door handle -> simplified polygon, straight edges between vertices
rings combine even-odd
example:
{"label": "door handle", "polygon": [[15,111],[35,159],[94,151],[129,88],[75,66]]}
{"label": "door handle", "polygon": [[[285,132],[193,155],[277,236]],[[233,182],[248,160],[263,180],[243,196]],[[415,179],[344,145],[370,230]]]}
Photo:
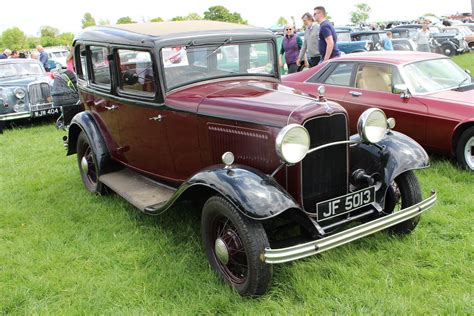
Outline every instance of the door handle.
{"label": "door handle", "polygon": [[160,113],[158,116],[152,117],[149,118],[150,121],[156,121],[161,122],[162,118],[164,118],[164,115],[163,117]]}
{"label": "door handle", "polygon": [[350,91],[350,94],[355,97],[363,96],[362,95],[362,93],[357,91]]}
{"label": "door handle", "polygon": [[109,111],[113,111],[119,108],[118,106],[114,105],[110,106],[111,107],[107,106],[104,106],[106,110],[107,109]]}

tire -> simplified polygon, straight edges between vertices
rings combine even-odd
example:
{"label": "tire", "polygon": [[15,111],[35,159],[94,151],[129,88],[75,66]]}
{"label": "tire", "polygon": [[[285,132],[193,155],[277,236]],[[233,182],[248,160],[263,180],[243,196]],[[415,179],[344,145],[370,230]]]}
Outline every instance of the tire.
{"label": "tire", "polygon": [[250,219],[242,215],[226,200],[220,196],[213,196],[206,201],[203,208],[201,224],[202,224],[202,238],[206,253],[210,264],[224,282],[232,286],[240,295],[253,297],[257,297],[265,294],[270,286],[272,277],[272,266],[263,262],[261,256],[265,248],[269,246],[267,235],[261,223]]}
{"label": "tire", "polygon": [[[78,165],[81,177],[85,187],[89,192],[103,195],[107,193],[106,188],[98,179],[100,172],[92,146],[91,146],[87,137],[83,131],[81,131],[78,137],[77,142],[77,155]],[[87,164],[87,169],[86,171],[83,165],[83,158]]]}
{"label": "tire", "polygon": [[[400,209],[403,209],[418,203],[422,201],[422,195],[419,183],[413,171],[407,171],[395,178],[395,179],[387,190],[385,206],[388,213],[392,213]],[[412,232],[416,227],[420,219],[420,215],[389,228],[388,231],[393,234],[403,235]]]}
{"label": "tire", "polygon": [[469,43],[468,44],[469,49],[474,50],[474,42],[471,42]]}
{"label": "tire", "polygon": [[454,56],[456,53],[456,48],[451,44],[445,43],[441,45],[441,50],[444,55],[450,57]]}
{"label": "tire", "polygon": [[456,145],[456,157],[459,165],[463,168],[474,172],[474,126],[470,127],[462,133]]}

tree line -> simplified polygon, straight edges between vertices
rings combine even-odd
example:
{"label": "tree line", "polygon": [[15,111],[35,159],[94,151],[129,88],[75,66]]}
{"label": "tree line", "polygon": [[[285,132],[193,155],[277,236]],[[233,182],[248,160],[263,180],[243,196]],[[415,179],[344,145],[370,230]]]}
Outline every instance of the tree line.
{"label": "tree line", "polygon": [[[4,30],[0,37],[0,51],[6,48],[20,50],[25,50],[34,49],[37,45],[41,45],[45,47],[52,46],[71,46],[75,34],[68,32],[61,33],[57,28],[48,25],[40,27],[39,37],[32,36],[28,36],[18,27],[12,27]],[[247,24],[247,21],[243,19],[240,13],[230,11],[223,6],[210,6],[207,11],[204,12],[202,16],[197,13],[190,13],[184,16],[178,16],[174,17],[169,21],[204,20],[220,21],[243,24]],[[82,28],[99,25],[106,25],[111,24],[109,20],[103,19],[96,20],[91,13],[86,12],[81,20]],[[118,18],[115,24],[138,23],[128,16]],[[144,22],[162,22],[165,20],[160,17],[156,17]]]}

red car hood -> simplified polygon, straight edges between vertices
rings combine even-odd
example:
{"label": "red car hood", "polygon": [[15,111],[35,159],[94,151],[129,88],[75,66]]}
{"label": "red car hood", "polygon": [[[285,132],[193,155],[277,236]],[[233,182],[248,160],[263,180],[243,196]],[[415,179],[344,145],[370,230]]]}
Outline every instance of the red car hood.
{"label": "red car hood", "polygon": [[444,100],[450,102],[458,104],[461,103],[467,105],[474,106],[474,89],[470,89],[472,90],[464,91],[458,91],[450,90],[442,91],[422,96],[418,96],[420,97],[428,99]]}
{"label": "red car hood", "polygon": [[260,81],[252,81],[247,80],[243,81],[223,82],[218,84],[219,88],[212,91],[204,97],[200,103],[198,112],[202,114],[246,121],[252,121],[260,124],[278,126],[284,126],[290,123],[303,123],[307,118],[319,115],[327,115],[327,113],[340,112],[345,112],[340,106],[332,102],[327,102],[330,104],[319,103],[315,98],[295,89],[277,83]]}

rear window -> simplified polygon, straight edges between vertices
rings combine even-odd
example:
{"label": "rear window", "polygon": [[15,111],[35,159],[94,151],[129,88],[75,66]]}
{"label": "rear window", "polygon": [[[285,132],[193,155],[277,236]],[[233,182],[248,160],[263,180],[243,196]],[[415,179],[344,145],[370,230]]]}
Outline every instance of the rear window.
{"label": "rear window", "polygon": [[117,51],[119,62],[120,89],[126,92],[150,95],[154,95],[156,88],[155,78],[153,68],[152,56],[149,52],[143,51],[119,49]]}

